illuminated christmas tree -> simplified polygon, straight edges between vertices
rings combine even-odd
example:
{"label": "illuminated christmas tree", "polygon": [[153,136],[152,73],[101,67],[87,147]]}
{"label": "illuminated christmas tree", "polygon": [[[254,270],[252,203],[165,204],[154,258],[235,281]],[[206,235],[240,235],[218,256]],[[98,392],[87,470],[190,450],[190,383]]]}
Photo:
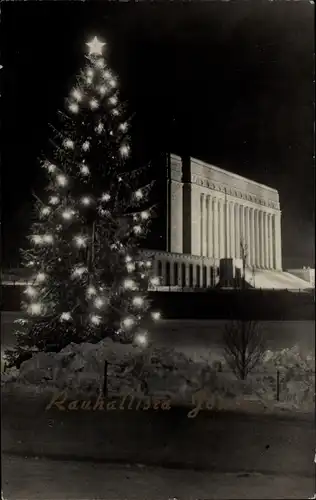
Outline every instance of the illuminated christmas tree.
{"label": "illuminated christmas tree", "polygon": [[32,284],[25,289],[23,307],[28,317],[19,321],[24,326],[16,332],[17,348],[6,356],[13,361],[35,351],[59,351],[71,342],[96,341],[108,337],[121,342],[137,342],[146,345],[148,338],[147,328],[151,320],[159,319],[159,313],[150,311],[147,294],[149,280],[157,285],[157,279],[151,275],[151,262],[143,259],[138,245],[148,230],[153,208],[148,206],[148,197],[152,183],[143,184],[142,169],[132,170],[129,164],[128,120],[124,119],[125,109],[120,103],[117,80],[108,66],[103,56],[106,46],[95,37],[88,45],[87,61],[67,99],[65,111],[60,113],[62,125],[60,132],[55,129],[49,153],[41,163],[48,177],[46,200],[38,199],[35,206],[39,219],[33,223],[29,249],[23,251],[23,262],[33,273]]}

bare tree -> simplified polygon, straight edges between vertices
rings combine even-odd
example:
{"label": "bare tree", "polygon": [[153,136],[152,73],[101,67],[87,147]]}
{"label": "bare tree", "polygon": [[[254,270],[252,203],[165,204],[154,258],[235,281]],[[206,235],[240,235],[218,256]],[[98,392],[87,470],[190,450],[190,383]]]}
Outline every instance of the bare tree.
{"label": "bare tree", "polygon": [[265,350],[265,346],[262,333],[257,322],[250,320],[240,320],[236,321],[233,321],[226,325],[223,336],[224,350],[224,355],[228,364],[238,378],[245,380],[247,376],[261,361]]}

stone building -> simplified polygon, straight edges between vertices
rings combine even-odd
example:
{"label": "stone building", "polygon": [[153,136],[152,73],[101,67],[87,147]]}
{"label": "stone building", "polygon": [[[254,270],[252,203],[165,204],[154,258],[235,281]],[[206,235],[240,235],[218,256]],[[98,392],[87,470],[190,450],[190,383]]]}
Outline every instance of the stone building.
{"label": "stone building", "polygon": [[170,287],[193,287],[202,288],[215,286],[220,281],[220,263],[224,260],[230,267],[229,275],[234,278],[243,273],[243,253],[246,259],[245,277],[250,286],[262,288],[299,288],[304,286],[304,281],[297,282],[295,277],[282,272],[281,209],[277,190],[193,158],[182,158],[173,154],[167,157],[160,176],[160,202],[163,206],[161,217],[165,222],[155,234],[162,233],[160,245],[153,246],[155,252],[143,251],[146,256],[154,256],[154,270],[161,278],[161,285]]}
{"label": "stone building", "polygon": [[170,251],[214,259],[228,258],[241,259],[241,243],[247,247],[247,265],[265,269],[282,270],[281,253],[281,215],[278,192],[274,189],[213,166],[192,158],[185,162],[173,154],[170,158],[170,177],[167,181],[170,185],[169,207],[170,229]]}

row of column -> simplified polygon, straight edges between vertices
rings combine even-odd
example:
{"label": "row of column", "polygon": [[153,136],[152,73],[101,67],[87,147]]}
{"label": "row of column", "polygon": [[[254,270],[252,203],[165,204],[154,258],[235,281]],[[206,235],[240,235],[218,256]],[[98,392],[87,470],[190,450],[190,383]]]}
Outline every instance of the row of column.
{"label": "row of column", "polygon": [[214,267],[190,262],[179,262],[177,261],[173,262],[162,260],[155,260],[153,270],[155,275],[159,276],[161,278],[160,285],[165,286],[199,287],[211,287],[215,286],[217,279],[217,271]]}
{"label": "row of column", "polygon": [[234,202],[216,198],[209,195],[201,194],[200,201],[200,255],[212,258],[241,258],[245,255],[247,265],[269,269],[281,269],[281,220],[280,213],[273,214],[264,210],[251,207]]}

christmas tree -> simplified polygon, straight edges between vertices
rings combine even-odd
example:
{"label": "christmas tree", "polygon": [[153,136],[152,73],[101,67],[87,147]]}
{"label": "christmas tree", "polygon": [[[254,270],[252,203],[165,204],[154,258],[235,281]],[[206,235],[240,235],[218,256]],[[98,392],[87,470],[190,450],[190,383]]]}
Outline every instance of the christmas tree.
{"label": "christmas tree", "polygon": [[59,351],[71,342],[96,342],[106,337],[122,342],[147,343],[149,321],[159,319],[159,313],[150,311],[147,295],[149,281],[157,285],[157,279],[151,275],[151,261],[146,261],[142,258],[139,243],[148,230],[154,207],[148,207],[148,197],[151,187],[151,182],[144,183],[143,169],[132,170],[129,164],[130,148],[128,134],[128,122],[125,118],[126,110],[119,100],[117,79],[109,68],[103,56],[106,46],[95,37],[88,45],[86,63],[66,101],[65,111],[59,113],[62,125],[59,132],[53,127],[54,133],[47,156],[40,162],[49,178],[45,198],[36,198],[36,219],[32,226],[29,249],[22,251],[23,264],[33,270],[32,284],[26,288],[22,305],[27,314],[25,319],[18,320],[23,326],[16,332],[17,347],[6,355],[13,364],[37,351]]}

